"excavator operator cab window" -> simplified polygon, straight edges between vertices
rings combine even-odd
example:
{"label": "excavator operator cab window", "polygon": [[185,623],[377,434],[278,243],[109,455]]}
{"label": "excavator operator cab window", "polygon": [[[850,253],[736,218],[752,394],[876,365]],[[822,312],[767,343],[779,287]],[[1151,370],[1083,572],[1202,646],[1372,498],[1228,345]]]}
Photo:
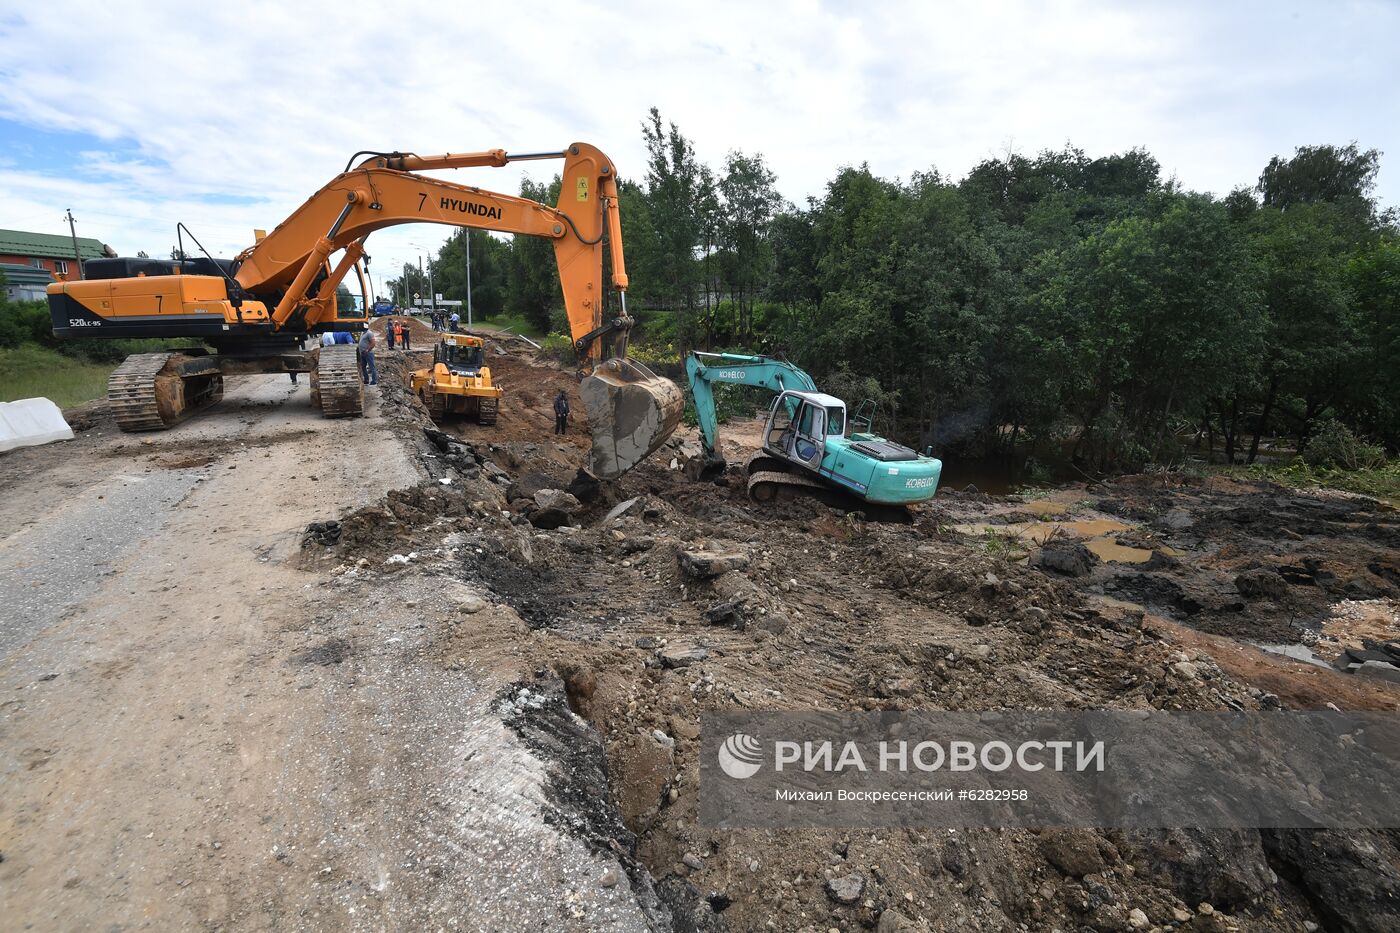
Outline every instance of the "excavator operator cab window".
{"label": "excavator operator cab window", "polygon": [[781,450],[786,450],[792,436],[792,420],[793,410],[796,406],[796,398],[789,396],[780,396],[775,398],[770,409],[767,430],[766,444]]}
{"label": "excavator operator cab window", "polygon": [[826,436],[844,436],[845,428],[845,408],[837,406],[831,406],[826,409],[827,415],[827,419]]}
{"label": "excavator operator cab window", "polygon": [[797,435],[793,442],[792,451],[798,459],[814,468],[819,464],[823,451],[828,409],[811,401],[804,401],[802,407],[797,426]]}

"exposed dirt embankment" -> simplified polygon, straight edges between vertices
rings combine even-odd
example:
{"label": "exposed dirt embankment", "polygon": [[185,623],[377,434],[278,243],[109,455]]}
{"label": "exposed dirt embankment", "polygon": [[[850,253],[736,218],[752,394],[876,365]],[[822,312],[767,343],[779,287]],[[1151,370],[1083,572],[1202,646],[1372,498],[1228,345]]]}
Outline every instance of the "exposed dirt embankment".
{"label": "exposed dirt embankment", "polygon": [[560,813],[584,813],[575,829],[593,844],[626,852],[635,886],[653,886],[682,929],[1101,929],[1387,929],[1400,924],[1400,851],[1392,834],[1049,831],[718,832],[698,822],[698,718],[708,710],[1272,709],[1289,706],[1395,709],[1400,687],[1266,654],[1245,641],[1324,643],[1344,600],[1372,607],[1367,637],[1386,635],[1384,607],[1396,598],[1400,521],[1393,510],[1366,499],[1298,495],[1273,487],[1144,477],[1060,491],[1046,500],[945,493],[907,524],[878,523],[807,500],[761,508],[747,501],[738,475],[703,485],[685,480],[668,447],[616,483],[599,485],[579,475],[583,438],[550,436],[549,398],[573,377],[508,355],[492,360],[507,390],[496,430],[466,424],[426,435],[422,449],[434,481],[355,513],[306,548],[326,571],[378,579],[414,573],[466,586],[499,613],[452,618],[432,644],[443,668],[486,668],[566,704],[597,732],[607,769],[571,767],[583,740],[514,709],[521,736],[550,734],[561,764]]}

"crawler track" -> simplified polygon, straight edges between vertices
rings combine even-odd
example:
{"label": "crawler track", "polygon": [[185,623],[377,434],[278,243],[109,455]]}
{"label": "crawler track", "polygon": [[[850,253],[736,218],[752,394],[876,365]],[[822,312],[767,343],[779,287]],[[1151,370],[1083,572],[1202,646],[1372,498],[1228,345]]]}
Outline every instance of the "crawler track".
{"label": "crawler track", "polygon": [[316,371],[314,390],[324,417],[342,417],[361,416],[363,412],[363,386],[355,347],[346,344],[321,348]]}
{"label": "crawler track", "polygon": [[762,471],[749,474],[747,489],[749,497],[755,501],[762,502],[773,501],[786,491],[796,495],[807,494],[822,496],[830,491],[829,487],[822,483],[797,474],[781,472]]}
{"label": "crawler track", "polygon": [[197,379],[186,380],[176,369],[187,357],[174,353],[148,353],[129,356],[109,377],[108,390],[109,405],[119,428],[125,432],[164,430],[183,420],[195,412],[220,400],[223,393],[222,375],[216,373],[201,373]]}
{"label": "crawler track", "polygon": [[431,418],[436,422],[440,423],[445,419],[447,412],[446,397],[429,389],[420,395]]}
{"label": "crawler track", "polygon": [[825,482],[800,473],[786,470],[782,460],[760,452],[751,458],[746,467],[748,496],[753,501],[764,504],[787,498],[811,496],[828,505],[849,512],[861,512],[871,521],[905,524],[912,521],[912,513],[903,506],[872,503]]}

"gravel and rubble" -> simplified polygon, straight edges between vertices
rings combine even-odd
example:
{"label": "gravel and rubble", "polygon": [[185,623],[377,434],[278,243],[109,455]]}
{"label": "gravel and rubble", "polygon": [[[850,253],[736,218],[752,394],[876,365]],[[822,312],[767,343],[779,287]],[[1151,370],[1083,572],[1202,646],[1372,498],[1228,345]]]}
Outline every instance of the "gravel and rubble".
{"label": "gravel and rubble", "polygon": [[[572,378],[513,354],[493,360],[508,388],[497,429],[461,424],[432,427],[412,396],[402,401],[404,438],[417,447],[431,480],[308,531],[302,566],[386,586],[405,573],[463,589],[462,614],[443,622],[430,653],[444,669],[492,667],[513,684],[499,699],[516,734],[559,765],[552,805],[587,843],[619,854],[632,889],[678,929],[1362,930],[1400,928],[1400,837],[1390,833],[1053,830],[715,831],[698,821],[699,717],[719,710],[1279,709],[1306,697],[1334,698],[1341,708],[1400,709],[1400,686],[1379,683],[1363,696],[1346,689],[1347,675],[1312,667],[1305,692],[1290,662],[1248,649],[1248,642],[1312,642],[1343,636],[1335,620],[1350,605],[1400,596],[1400,517],[1387,505],[1358,497],[1318,497],[1255,484],[1154,475],[1064,488],[1043,499],[945,491],[905,523],[871,521],[860,511],[801,500],[756,507],[734,471],[714,482],[692,482],[682,468],[684,436],[617,482],[600,484],[580,472],[586,440],[550,437],[547,401]],[[1256,653],[1265,678],[1219,646]],[[510,624],[476,624],[487,606]]]}

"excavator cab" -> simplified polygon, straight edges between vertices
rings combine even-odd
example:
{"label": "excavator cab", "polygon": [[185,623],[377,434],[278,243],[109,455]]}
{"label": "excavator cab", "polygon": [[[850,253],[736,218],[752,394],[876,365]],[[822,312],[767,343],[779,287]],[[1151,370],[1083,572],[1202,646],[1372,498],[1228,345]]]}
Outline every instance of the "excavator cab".
{"label": "excavator cab", "polygon": [[819,470],[826,451],[827,437],[844,437],[847,417],[845,404],[840,399],[818,392],[784,391],[774,399],[765,428],[765,448],[768,452],[813,470]]}

